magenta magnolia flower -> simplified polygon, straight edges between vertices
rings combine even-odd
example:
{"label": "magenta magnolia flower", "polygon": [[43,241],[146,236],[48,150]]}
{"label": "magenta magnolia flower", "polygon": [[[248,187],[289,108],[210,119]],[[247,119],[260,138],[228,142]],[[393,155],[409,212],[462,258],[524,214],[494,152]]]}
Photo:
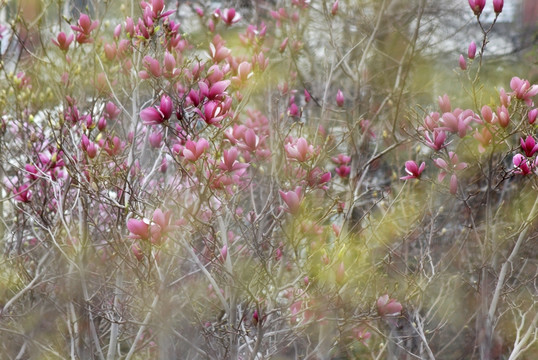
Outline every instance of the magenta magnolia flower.
{"label": "magenta magnolia flower", "polygon": [[502,106],[497,108],[497,120],[501,127],[505,128],[509,125],[510,119],[510,115],[507,108],[503,105]]}
{"label": "magenta magnolia flower", "polygon": [[516,98],[524,100],[528,106],[532,106],[532,98],[538,94],[538,85],[533,85],[531,86],[528,80],[521,79],[517,77],[513,77],[510,82],[510,86]]}
{"label": "magenta magnolia flower", "polygon": [[241,16],[238,12],[237,14],[235,8],[229,8],[231,9],[226,9],[222,12],[219,11],[219,15],[220,14],[223,21],[229,26],[240,21],[241,20]]}
{"label": "magenta magnolia flower", "polygon": [[465,169],[468,166],[467,163],[459,162],[457,154],[453,152],[449,152],[450,163],[447,163],[444,159],[440,158],[435,159],[434,162],[436,166],[443,170],[438,174],[438,181],[441,182],[443,181],[447,174],[452,173],[450,180],[450,193],[454,195],[457,191],[458,180],[455,172]]}
{"label": "magenta magnolia flower", "polygon": [[528,116],[529,124],[533,124],[536,121],[538,113],[538,108],[536,108],[529,111]]}
{"label": "magenta magnolia flower", "polygon": [[292,145],[292,144],[285,144],[285,150],[289,158],[300,162],[304,162],[308,160],[314,153],[314,148],[311,144],[310,146],[305,139],[301,137],[301,138],[297,139],[296,143]]}
{"label": "magenta magnolia flower", "polygon": [[468,0],[469,4],[475,15],[477,15],[477,16],[481,14],[485,6],[486,0]]}
{"label": "magenta magnolia flower", "polygon": [[63,51],[67,51],[68,50],[70,45],[74,39],[74,35],[72,34],[67,37],[65,33],[61,32],[57,35],[57,39],[54,39],[51,41]]}
{"label": "magenta magnolia flower", "polygon": [[461,69],[462,70],[466,70],[467,68],[466,60],[465,59],[463,55],[460,55],[459,60],[459,65]]}
{"label": "magenta magnolia flower", "polygon": [[500,14],[502,11],[504,3],[504,0],[493,0],[493,3],[494,11],[496,14]]}
{"label": "magenta magnolia flower", "polygon": [[419,179],[421,175],[425,168],[425,162],[421,162],[420,168],[414,161],[410,160],[405,162],[405,170],[409,175],[400,178],[401,180],[414,179]]}
{"label": "magenta magnolia flower", "polygon": [[343,107],[345,99],[343,94],[341,90],[339,89],[336,96],[336,100],[337,104],[339,107]]}
{"label": "magenta magnolia flower", "polygon": [[532,157],[537,150],[538,152],[538,145],[535,140],[532,136],[527,136],[527,137],[524,141],[523,138],[520,139],[521,147],[527,157]]}
{"label": "magenta magnolia flower", "polygon": [[513,158],[513,162],[515,169],[514,168],[514,173],[519,174],[526,175],[531,173],[532,172],[530,163],[529,162],[524,156],[520,154],[516,154]]}
{"label": "magenta magnolia flower", "polygon": [[26,203],[30,202],[32,196],[32,192],[29,189],[30,186],[27,184],[23,184],[23,185],[19,187],[14,189],[15,196],[14,197],[15,200],[21,202]]}
{"label": "magenta magnolia flower", "polygon": [[451,110],[451,105],[449,97],[447,94],[442,95],[444,96],[439,96],[438,99],[438,103],[440,108],[443,113],[452,111]]}
{"label": "magenta magnolia flower", "polygon": [[474,59],[476,54],[477,47],[475,42],[473,41],[472,41],[469,46],[468,49],[468,58],[470,59]]}
{"label": "magenta magnolia flower", "polygon": [[145,219],[141,220],[130,218],[127,223],[127,227],[130,232],[130,239],[136,239],[149,240],[149,227],[150,223],[149,219]]}
{"label": "magenta magnolia flower", "polygon": [[290,191],[284,192],[281,190],[279,190],[282,200],[286,203],[287,207],[287,211],[294,215],[298,213],[300,211],[301,195],[302,189],[299,185],[294,191]]}
{"label": "magenta magnolia flower", "polygon": [[401,304],[394,299],[389,299],[389,295],[386,294],[378,298],[376,305],[377,305],[378,314],[383,317],[386,316],[396,316],[400,315],[403,308]]}
{"label": "magenta magnolia flower", "polygon": [[446,146],[445,143],[447,136],[445,131],[437,129],[436,128],[433,132],[432,137],[428,131],[425,131],[424,135],[426,139],[426,145],[427,145],[437,151],[441,149]]}
{"label": "magenta magnolia flower", "polygon": [[209,144],[207,140],[203,138],[201,138],[196,142],[188,139],[183,150],[183,156],[188,160],[193,162],[199,159],[204,152],[209,148]]}

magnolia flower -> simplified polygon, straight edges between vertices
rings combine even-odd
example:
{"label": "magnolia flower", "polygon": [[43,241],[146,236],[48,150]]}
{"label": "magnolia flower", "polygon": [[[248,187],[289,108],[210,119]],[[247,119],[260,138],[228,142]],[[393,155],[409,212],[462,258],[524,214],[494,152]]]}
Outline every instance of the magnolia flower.
{"label": "magnolia flower", "polygon": [[339,89],[336,96],[336,102],[339,107],[343,107],[344,105],[345,99],[343,94],[341,90]]}
{"label": "magnolia flower", "polygon": [[459,65],[461,69],[462,70],[466,70],[467,68],[466,60],[465,60],[464,56],[460,54],[459,61]]}
{"label": "magnolia flower", "polygon": [[533,124],[536,120],[538,113],[538,108],[533,108],[535,109],[530,110],[528,114],[528,116],[529,124]]}
{"label": "magnolia flower", "polygon": [[476,43],[473,41],[472,41],[469,46],[468,49],[468,58],[470,59],[474,59],[476,54],[476,48],[477,50]]}
{"label": "magnolia flower", "polygon": [[504,2],[504,0],[493,0],[493,3],[494,11],[497,15],[501,13],[503,8]]}
{"label": "magnolia flower", "polygon": [[526,160],[524,156],[520,154],[516,154],[513,158],[513,163],[515,168],[513,173],[525,175],[532,173],[531,168],[530,162]]}
{"label": "magnolia flower", "polygon": [[383,317],[388,316],[396,316],[400,315],[403,308],[401,304],[394,299],[389,299],[389,295],[386,294],[378,298],[376,305],[377,305],[378,314]]}
{"label": "magnolia flower", "polygon": [[410,160],[405,162],[405,170],[409,175],[399,178],[402,180],[415,179],[419,179],[421,175],[425,168],[425,162],[421,162],[420,168],[414,161]]}
{"label": "magnolia flower", "polygon": [[486,0],[468,0],[470,6],[476,16],[480,15],[482,12],[485,6]]}
{"label": "magnolia flower", "polygon": [[433,132],[433,136],[430,137],[430,134],[427,130],[424,134],[424,135],[426,139],[426,145],[427,145],[437,151],[438,151],[447,145],[444,144],[447,136],[445,131],[440,130],[436,128]]}
{"label": "magnolia flower", "polygon": [[451,105],[449,97],[447,94],[442,95],[444,96],[439,96],[438,99],[438,103],[440,108],[443,113],[452,111],[451,110]]}
{"label": "magnolia flower", "polygon": [[533,85],[531,86],[528,80],[521,79],[517,77],[513,77],[510,82],[510,86],[516,98],[524,100],[528,106],[532,106],[532,98],[538,94],[538,85]]}
{"label": "magnolia flower", "polygon": [[199,159],[204,152],[209,148],[209,144],[207,140],[203,138],[201,138],[196,142],[188,139],[183,150],[183,156],[188,160],[193,162]]}
{"label": "magnolia flower", "polygon": [[527,136],[527,137],[524,141],[523,138],[520,139],[521,147],[527,157],[532,157],[537,150],[538,152],[538,145],[535,141],[535,139],[531,136]]}
{"label": "magnolia flower", "polygon": [[301,196],[302,189],[299,185],[294,191],[290,191],[284,192],[281,190],[279,190],[282,200],[286,203],[287,207],[287,211],[293,215],[297,214],[300,210]]}
{"label": "magnolia flower", "polygon": [[72,34],[67,37],[65,33],[61,32],[57,35],[57,39],[52,39],[52,42],[57,46],[63,51],[67,51],[68,50],[70,45],[74,39],[74,35]]}
{"label": "magnolia flower", "polygon": [[297,139],[296,143],[292,145],[292,144],[285,144],[285,150],[289,158],[300,162],[304,162],[308,160],[314,153],[314,148],[311,144],[310,146],[305,139],[301,137],[301,138]]}

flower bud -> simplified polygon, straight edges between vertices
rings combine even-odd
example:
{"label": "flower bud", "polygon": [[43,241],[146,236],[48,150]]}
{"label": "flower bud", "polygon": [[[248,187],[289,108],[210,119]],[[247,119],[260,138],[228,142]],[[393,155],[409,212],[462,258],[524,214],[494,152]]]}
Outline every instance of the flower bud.
{"label": "flower bud", "polygon": [[466,62],[464,56],[462,55],[460,55],[459,61],[459,65],[461,69],[462,70],[466,70],[467,68]]}
{"label": "flower bud", "polygon": [[472,41],[469,46],[468,49],[468,58],[470,59],[474,59],[476,54],[476,43],[473,41]]}
{"label": "flower bud", "polygon": [[493,3],[494,11],[497,15],[501,13],[503,8],[504,2],[504,0],[493,0]]}
{"label": "flower bud", "polygon": [[344,106],[344,103],[345,99],[343,94],[341,90],[339,89],[336,96],[336,101],[338,106],[340,107]]}

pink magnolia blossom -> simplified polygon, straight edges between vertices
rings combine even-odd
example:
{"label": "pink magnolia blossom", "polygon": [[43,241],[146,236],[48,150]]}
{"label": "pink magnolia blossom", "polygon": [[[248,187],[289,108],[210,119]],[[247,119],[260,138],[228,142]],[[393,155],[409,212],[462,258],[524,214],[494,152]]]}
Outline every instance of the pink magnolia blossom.
{"label": "pink magnolia blossom", "polygon": [[524,156],[520,154],[516,154],[513,158],[513,162],[515,169],[514,168],[514,173],[519,174],[526,175],[531,173],[532,172],[530,163]]}
{"label": "pink magnolia blossom", "polygon": [[140,112],[140,116],[142,120],[145,125],[158,125],[163,123],[164,119],[160,111],[154,107],[150,107],[145,109]]}
{"label": "pink magnolia blossom", "polygon": [[74,39],[74,35],[72,34],[68,36],[63,32],[61,32],[57,35],[57,39],[52,39],[52,42],[57,46],[63,51],[68,51],[70,45]]}
{"label": "pink magnolia blossom", "polygon": [[484,105],[481,110],[481,114],[483,119],[488,123],[491,123],[493,120],[493,114],[492,110],[489,106],[485,105]]}
{"label": "pink magnolia blossom", "polygon": [[309,103],[311,100],[311,94],[306,90],[308,89],[304,89],[304,98],[306,103]]}
{"label": "pink magnolia blossom", "polygon": [[229,26],[238,22],[241,20],[241,16],[238,12],[237,14],[235,8],[231,8],[229,9],[225,9],[224,11],[220,12],[219,12],[224,23]]}
{"label": "pink magnolia blossom", "polygon": [[127,227],[130,232],[130,238],[135,239],[148,240],[150,235],[149,230],[150,223],[149,219],[145,219],[141,220],[130,218],[127,223]]}
{"label": "pink magnolia blossom", "polygon": [[26,203],[30,202],[32,195],[32,191],[28,189],[31,187],[27,184],[23,184],[23,185],[17,188],[14,188],[14,195],[15,193],[14,199],[17,201],[21,202]]}
{"label": "pink magnolia blossom", "polygon": [[339,6],[339,0],[335,0],[331,8],[331,13],[333,16],[337,14]]}
{"label": "pink magnolia blossom", "polygon": [[188,160],[193,162],[198,160],[205,151],[209,148],[209,144],[207,140],[203,138],[201,138],[196,142],[188,139],[183,150],[183,156]]}
{"label": "pink magnolia blossom", "polygon": [[223,150],[223,160],[219,163],[219,168],[226,171],[231,172],[247,168],[250,165],[245,163],[240,163],[237,159],[239,153],[237,148],[233,147],[228,150]]}
{"label": "pink magnolia blossom", "polygon": [[437,151],[438,151],[445,147],[446,146],[445,141],[447,137],[446,132],[442,130],[436,129],[435,129],[431,135],[429,131],[425,131],[424,135],[426,139],[426,145],[432,148]]}
{"label": "pink magnolia blossom", "polygon": [[485,6],[486,0],[468,0],[470,6],[476,16],[479,16],[482,12]]}
{"label": "pink magnolia blossom", "polygon": [[340,177],[344,178],[348,177],[351,171],[351,167],[346,165],[341,165],[335,169],[335,171]]}
{"label": "pink magnolia blossom", "polygon": [[345,100],[343,92],[339,89],[336,96],[336,102],[339,107],[343,107],[344,105]]}
{"label": "pink magnolia blossom", "polygon": [[467,163],[463,162],[459,162],[458,155],[453,152],[449,152],[449,164],[444,159],[440,158],[435,159],[434,162],[436,166],[442,169],[437,179],[441,182],[445,177],[449,173],[465,169],[468,165]]}
{"label": "pink magnolia blossom", "polygon": [[535,109],[530,110],[528,114],[528,116],[529,124],[533,124],[536,120],[538,113],[538,108],[533,108]]}
{"label": "pink magnolia blossom", "polygon": [[505,128],[509,125],[510,119],[510,115],[507,108],[503,105],[502,106],[497,108],[497,120],[500,126],[504,128]]}
{"label": "pink magnolia blossom", "polygon": [[499,93],[500,103],[507,108],[509,107],[511,99],[511,97],[507,95],[506,90],[505,92],[504,88],[500,88]]}
{"label": "pink magnolia blossom", "polygon": [[454,195],[457,191],[457,177],[455,173],[456,172],[464,169],[469,165],[463,162],[459,162],[457,154],[453,152],[449,152],[449,164],[443,158],[438,158],[434,160],[435,165],[441,169],[441,171],[438,176],[438,181],[442,182],[447,174],[451,173],[450,186],[450,193]]}
{"label": "pink magnolia blossom", "polygon": [[535,140],[532,136],[527,136],[525,140],[523,140],[523,138],[520,139],[521,147],[527,157],[532,157],[538,150],[538,145]]}
{"label": "pink magnolia blossom", "polygon": [[503,8],[504,2],[504,0],[493,0],[493,3],[494,11],[497,15],[501,13]]}
{"label": "pink magnolia blossom", "polygon": [[331,159],[334,163],[338,164],[345,165],[349,164],[351,160],[351,157],[347,155],[343,154],[340,154],[336,157],[332,157]]}
{"label": "pink magnolia blossom", "polygon": [[461,69],[462,70],[466,70],[467,68],[466,60],[465,60],[464,56],[460,54],[459,61],[459,65]]}
{"label": "pink magnolia blossom", "polygon": [[300,211],[300,207],[302,195],[301,196],[302,189],[303,188],[299,186],[293,191],[289,191],[285,192],[281,190],[279,190],[282,200],[286,203],[287,207],[287,211],[293,215],[295,215]]}
{"label": "pink magnolia blossom", "polygon": [[220,122],[224,119],[225,115],[223,109],[223,104],[218,101],[213,100],[206,102],[203,106],[203,113],[198,107],[193,110],[209,125],[220,126]]}
{"label": "pink magnolia blossom", "polygon": [[110,119],[113,120],[117,118],[121,112],[121,111],[114,103],[109,101],[106,105],[105,108],[105,113],[104,115]]}
{"label": "pink magnolia blossom", "polygon": [[438,103],[441,110],[441,112],[445,113],[451,111],[451,105],[449,97],[447,94],[442,95],[444,96],[439,96],[438,99]]}
{"label": "pink magnolia blossom", "polygon": [[420,168],[414,161],[410,160],[405,162],[405,170],[408,174],[409,175],[400,178],[401,180],[416,179],[420,179],[421,173],[424,171],[425,167],[425,162],[421,162]]}
{"label": "pink magnolia blossom", "polygon": [[151,147],[156,148],[160,148],[162,139],[163,138],[162,133],[157,131],[152,133],[148,136],[148,140]]}
{"label": "pink magnolia blossom", "polygon": [[532,106],[532,98],[538,94],[538,85],[533,85],[531,86],[528,80],[521,79],[517,77],[513,77],[510,82],[510,86],[513,91],[513,93],[517,98],[525,101],[528,106]]}
{"label": "pink magnolia blossom", "polygon": [[[423,126],[419,127],[419,131],[427,130],[432,131],[433,131],[439,126],[440,114],[437,112],[431,112],[430,114],[425,117]],[[445,106],[444,108],[446,109],[446,102],[444,102]]]}
{"label": "pink magnolia blossom", "polygon": [[475,42],[473,41],[472,41],[469,46],[468,49],[468,58],[470,59],[474,59],[476,54],[477,47]]}
{"label": "pink magnolia blossom", "polygon": [[473,135],[474,138],[480,143],[478,147],[480,153],[481,153],[485,152],[485,148],[491,143],[493,136],[489,129],[488,128],[484,126],[480,132],[476,129],[474,134]]}
{"label": "pink magnolia blossom", "polygon": [[78,20],[77,25],[72,25],[71,28],[78,33],[76,39],[80,44],[93,42],[93,39],[91,39],[90,34],[99,24],[99,21],[96,20],[92,22],[88,15],[81,13]]}
{"label": "pink magnolia blossom", "polygon": [[308,144],[307,140],[301,137],[293,144],[285,144],[285,150],[287,154],[288,158],[301,162],[304,162],[311,158],[314,153],[314,147]]}
{"label": "pink magnolia blossom", "polygon": [[401,304],[394,299],[389,299],[389,294],[382,295],[384,296],[379,297],[376,303],[377,307],[378,314],[383,317],[388,316],[396,316],[400,315],[403,308]]}

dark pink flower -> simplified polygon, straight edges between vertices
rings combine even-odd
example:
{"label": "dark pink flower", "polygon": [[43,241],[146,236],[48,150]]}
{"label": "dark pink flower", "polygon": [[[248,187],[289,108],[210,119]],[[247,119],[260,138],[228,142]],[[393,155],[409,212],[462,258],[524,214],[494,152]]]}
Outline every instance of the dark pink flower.
{"label": "dark pink flower", "polygon": [[336,102],[339,107],[343,107],[344,105],[345,99],[343,94],[341,90],[339,89],[336,96]]}
{"label": "dark pink flower", "polygon": [[74,39],[74,35],[72,34],[67,37],[65,33],[61,32],[57,35],[57,39],[54,39],[51,41],[63,51],[68,51],[70,45]]}
{"label": "dark pink flower", "polygon": [[143,121],[145,125],[158,125],[163,123],[164,119],[162,114],[159,110],[154,107],[150,107],[145,109],[140,112],[140,116]]}
{"label": "dark pink flower", "polygon": [[538,145],[535,140],[532,136],[527,136],[527,137],[524,141],[523,138],[520,139],[521,147],[527,157],[532,157],[537,150],[538,152]]}
{"label": "dark pink flower", "polygon": [[475,15],[477,15],[477,16],[481,14],[485,6],[486,0],[468,0],[469,4]]}
{"label": "dark pink flower", "polygon": [[500,14],[502,11],[504,3],[504,0],[493,0],[493,3],[494,11],[496,14]]}
{"label": "dark pink flower", "polygon": [[130,218],[127,223],[127,227],[130,232],[130,238],[135,239],[149,240],[149,223],[149,219],[145,219],[141,220]]}
{"label": "dark pink flower", "polygon": [[513,162],[515,169],[514,168],[514,173],[519,174],[526,175],[531,173],[532,172],[530,163],[529,162],[524,156],[520,154],[516,154],[513,158]]}
{"label": "dark pink flower", "polygon": [[28,184],[24,184],[18,188],[14,188],[14,195],[15,193],[14,199],[17,201],[21,202],[26,203],[30,202],[32,196],[32,192],[29,189],[30,186]]}
{"label": "dark pink flower", "polygon": [[410,160],[405,162],[405,170],[409,175],[400,178],[401,180],[414,179],[420,179],[421,173],[424,171],[425,167],[425,162],[421,162],[420,168],[414,161]]}

